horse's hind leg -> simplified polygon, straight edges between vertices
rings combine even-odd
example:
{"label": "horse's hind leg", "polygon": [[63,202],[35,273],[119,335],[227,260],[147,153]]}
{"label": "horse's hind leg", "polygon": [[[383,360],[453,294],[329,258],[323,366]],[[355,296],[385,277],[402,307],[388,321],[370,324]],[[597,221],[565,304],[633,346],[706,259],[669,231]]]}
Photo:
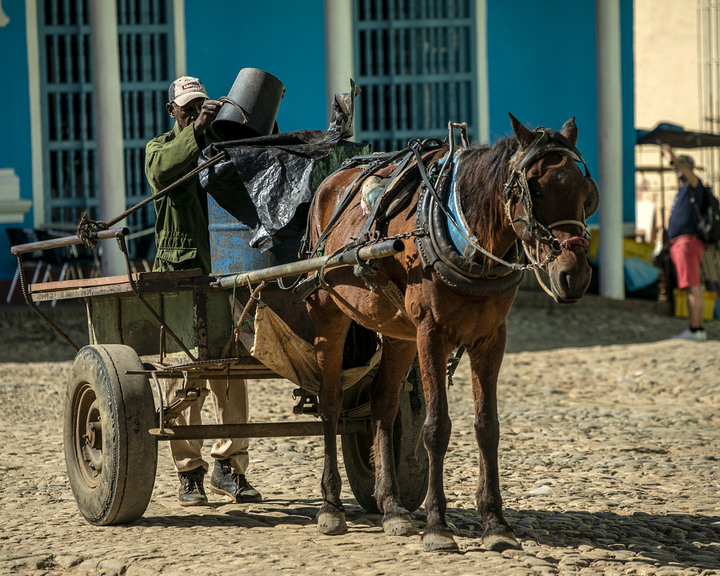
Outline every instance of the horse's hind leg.
{"label": "horse's hind leg", "polygon": [[502,510],[502,498],[500,492],[498,462],[499,426],[497,407],[497,381],[506,343],[506,335],[504,325],[492,342],[485,342],[482,350],[475,349],[469,351],[472,373],[472,383],[475,412],[475,429],[479,450],[479,477],[477,493],[477,509],[484,524],[483,544],[485,548],[496,551],[500,551],[511,548],[520,548],[512,529],[504,518]]}
{"label": "horse's hind leg", "polygon": [[407,509],[402,506],[399,500],[399,493],[393,449],[393,432],[394,422],[398,411],[400,390],[405,373],[413,361],[416,351],[415,341],[401,341],[385,337],[383,344],[383,353],[377,377],[374,384],[371,400],[371,413],[374,436],[375,488],[375,497],[379,509],[383,514],[382,526],[385,532],[391,535],[402,536],[417,534],[418,530],[414,524]]}
{"label": "horse's hind leg", "polygon": [[[340,375],[342,367],[344,342],[351,320],[329,301],[322,307],[309,308],[315,327],[315,344],[316,356],[321,374],[321,382],[319,394],[319,405],[324,437],[324,465],[321,484],[323,502],[317,516],[319,533],[328,535],[345,533],[347,529],[344,509],[341,499],[341,479],[338,468],[337,443],[337,430],[342,400],[342,391],[340,387]],[[312,298],[323,298],[315,294]]]}

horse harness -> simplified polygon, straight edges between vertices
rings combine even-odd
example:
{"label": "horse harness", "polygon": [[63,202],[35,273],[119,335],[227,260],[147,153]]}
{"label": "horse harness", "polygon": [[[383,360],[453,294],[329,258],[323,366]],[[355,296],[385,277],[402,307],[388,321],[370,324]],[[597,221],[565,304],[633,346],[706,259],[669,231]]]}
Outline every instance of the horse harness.
{"label": "horse harness", "polygon": [[[357,250],[362,246],[378,240],[378,225],[388,220],[406,205],[417,186],[418,173],[421,180],[416,213],[416,229],[402,236],[414,237],[423,267],[432,269],[436,276],[448,285],[461,292],[474,295],[493,295],[503,293],[518,286],[525,270],[534,270],[542,287],[550,293],[538,275],[538,269],[543,268],[563,251],[577,245],[588,247],[586,222],[577,220],[561,220],[545,226],[535,219],[526,170],[542,156],[554,152],[566,155],[584,167],[585,177],[591,184],[591,193],[585,203],[585,220],[597,210],[599,196],[597,188],[581,155],[572,143],[559,133],[551,130],[541,130],[538,139],[525,151],[519,150],[510,160],[508,177],[503,190],[504,209],[511,224],[521,223],[535,242],[534,247],[519,238],[504,257],[498,257],[483,248],[471,232],[464,216],[456,184],[456,176],[463,149],[456,149],[454,129],[460,129],[462,144],[467,147],[466,125],[450,123],[449,146],[446,153],[438,154],[444,144],[436,140],[411,141],[407,149],[397,152],[355,157],[339,170],[358,167],[363,169],[347,188],[328,225],[308,254],[314,256],[322,254],[325,240],[340,216],[369,177],[378,176],[387,182],[378,199],[372,205],[360,236],[339,251]],[[379,289],[406,315],[403,296],[398,287],[388,279],[383,285],[377,280],[378,269],[358,258],[354,273],[362,278],[371,290]],[[327,288],[322,269],[293,288],[304,299],[319,287]],[[553,228],[568,224],[578,225],[584,235],[561,242],[551,234]],[[518,203],[524,207],[525,218],[514,218],[511,208]],[[496,264],[482,265],[475,259],[479,253]],[[539,258],[540,244],[550,246],[544,260]],[[375,237],[371,238],[370,229],[376,223]]]}

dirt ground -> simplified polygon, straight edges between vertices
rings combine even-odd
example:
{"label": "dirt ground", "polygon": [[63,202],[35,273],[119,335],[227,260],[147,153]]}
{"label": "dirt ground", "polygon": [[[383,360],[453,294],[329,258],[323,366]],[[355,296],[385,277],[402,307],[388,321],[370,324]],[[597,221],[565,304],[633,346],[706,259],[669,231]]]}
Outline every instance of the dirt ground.
{"label": "dirt ground", "polygon": [[[522,551],[486,552],[481,545],[482,526],[473,509],[477,464],[468,364],[462,360],[449,395],[453,432],[444,475],[449,515],[462,553],[450,555],[423,553],[419,536],[405,538],[384,536],[377,517],[359,508],[345,480],[343,492],[350,531],[339,537],[320,536],[314,520],[321,501],[322,441],[315,437],[252,440],[249,479],[265,496],[261,504],[238,505],[211,494],[209,507],[189,509],[177,505],[177,481],[166,444],[161,443],[154,493],[144,517],[130,525],[99,528],[88,524],[78,512],[66,475],[62,443],[63,398],[74,351],[23,307],[0,307],[0,442],[0,574],[46,575],[317,574],[351,573],[359,575],[500,574],[610,574],[695,575],[720,574],[720,504],[718,447],[720,439],[720,320],[707,323],[709,342],[697,343],[670,339],[687,325],[650,302],[611,302],[591,295],[573,307],[554,305],[545,295],[521,294],[509,318],[509,340],[499,385],[501,485],[507,519],[515,528]],[[282,379],[250,382],[251,420],[260,422],[292,419],[292,384]],[[48,312],[80,343],[86,336],[83,308],[61,305]],[[424,508],[413,513],[419,528],[424,524]]]}

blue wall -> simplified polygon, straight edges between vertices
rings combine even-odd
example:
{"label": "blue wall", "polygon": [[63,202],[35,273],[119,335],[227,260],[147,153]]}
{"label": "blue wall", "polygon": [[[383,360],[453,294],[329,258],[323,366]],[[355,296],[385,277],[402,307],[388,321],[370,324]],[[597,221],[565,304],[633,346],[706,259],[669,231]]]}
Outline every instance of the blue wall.
{"label": "blue wall", "polygon": [[633,0],[620,0],[621,33],[622,101],[622,129],[623,133],[622,144],[623,179],[623,221],[634,223],[635,219],[636,198],[635,187],[635,152],[636,138],[634,108],[634,48],[633,25]]}
{"label": "blue wall", "polygon": [[[530,126],[543,125],[559,129],[567,118],[575,115],[579,130],[579,146],[594,176],[598,173],[595,56],[595,2],[588,0],[487,0],[490,128],[491,140],[511,132],[508,111]],[[323,0],[257,0],[253,2],[185,0],[187,73],[202,77],[212,98],[226,95],[241,67],[259,67],[277,76],[287,88],[277,119],[282,131],[327,128],[324,19]],[[0,140],[0,168],[12,167],[20,179],[21,199],[32,199],[32,170],[25,3],[14,1],[2,4],[11,22],[0,30],[0,72],[14,88],[3,95],[5,137]],[[624,221],[634,221],[634,138],[632,0],[621,0],[623,89],[623,143]],[[3,228],[0,224],[0,280],[11,278],[16,266]],[[32,211],[26,215],[22,225],[32,227]]]}
{"label": "blue wall", "polygon": [[239,71],[246,67],[260,68],[279,78],[287,89],[278,114],[278,124],[283,132],[304,129],[327,129],[327,115],[325,59],[324,16],[323,0],[259,0],[255,2],[237,2],[233,0],[217,0],[210,3],[199,0],[185,0],[185,12],[188,74],[200,77],[205,84],[211,97],[227,95]]}
{"label": "blue wall", "polygon": [[[578,127],[578,147],[594,177],[598,175],[597,101],[595,3],[590,1],[556,0],[539,2],[535,0],[489,0],[487,6],[488,36],[490,140],[512,133],[508,112],[530,127],[545,126],[559,130],[568,118],[574,116]],[[634,145],[633,12],[633,1],[621,1],[621,24],[623,93],[622,98],[624,134],[623,151],[623,178],[625,189],[623,204],[624,221],[633,223],[635,212],[634,183]],[[553,15],[552,20],[547,19],[550,9]],[[589,222],[598,222],[596,214]]]}
{"label": "blue wall", "polygon": [[[25,2],[3,2],[3,8],[10,20],[6,27],[0,28],[0,74],[3,79],[3,136],[0,140],[0,168],[13,168],[20,181],[20,198],[32,200],[32,152],[31,145],[27,48]],[[10,246],[3,225],[0,230],[0,280],[11,278],[17,265],[15,257],[10,254]],[[6,226],[12,227],[32,227],[32,210],[25,215],[24,223],[11,223]]]}

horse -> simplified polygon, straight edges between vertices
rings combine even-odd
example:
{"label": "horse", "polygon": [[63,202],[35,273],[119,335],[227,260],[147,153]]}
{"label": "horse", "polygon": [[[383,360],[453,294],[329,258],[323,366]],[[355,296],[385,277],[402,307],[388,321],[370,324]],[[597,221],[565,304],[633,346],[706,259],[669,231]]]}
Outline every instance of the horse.
{"label": "horse", "polygon": [[[427,521],[422,534],[423,549],[433,553],[459,550],[446,519],[446,500],[443,483],[443,464],[451,433],[446,391],[448,357],[454,350],[465,349],[469,357],[475,415],[474,426],[479,452],[479,476],[476,497],[477,510],[484,526],[483,547],[494,551],[520,547],[502,512],[498,464],[499,426],[497,408],[497,380],[506,345],[506,321],[525,270],[542,270],[549,280],[549,288],[539,275],[542,285],[558,303],[575,302],[585,294],[592,274],[586,255],[589,243],[586,220],[598,208],[599,192],[576,146],[577,128],[573,116],[558,131],[542,127],[530,130],[510,114],[513,135],[503,137],[492,145],[457,145],[452,123],[447,141],[412,142],[406,154],[361,165],[350,164],[330,175],[317,189],[310,209],[308,232],[315,254],[336,252],[385,239],[403,239],[406,249],[395,256],[322,271],[315,277],[315,288],[305,300],[315,328],[314,346],[322,381],[318,398],[324,434],[324,464],[321,482],[322,503],[317,515],[318,532],[329,535],[347,532],[338,468],[336,436],[342,400],[339,382],[345,337],[352,322],[382,335],[382,355],[371,393],[375,495],[384,531],[392,535],[419,534],[409,512],[400,504],[394,467],[392,433],[403,377],[414,361],[418,361],[426,406],[423,437],[428,456],[428,486],[425,503]],[[379,190],[380,200],[371,204],[367,181]],[[395,186],[391,174],[402,182]]]}

